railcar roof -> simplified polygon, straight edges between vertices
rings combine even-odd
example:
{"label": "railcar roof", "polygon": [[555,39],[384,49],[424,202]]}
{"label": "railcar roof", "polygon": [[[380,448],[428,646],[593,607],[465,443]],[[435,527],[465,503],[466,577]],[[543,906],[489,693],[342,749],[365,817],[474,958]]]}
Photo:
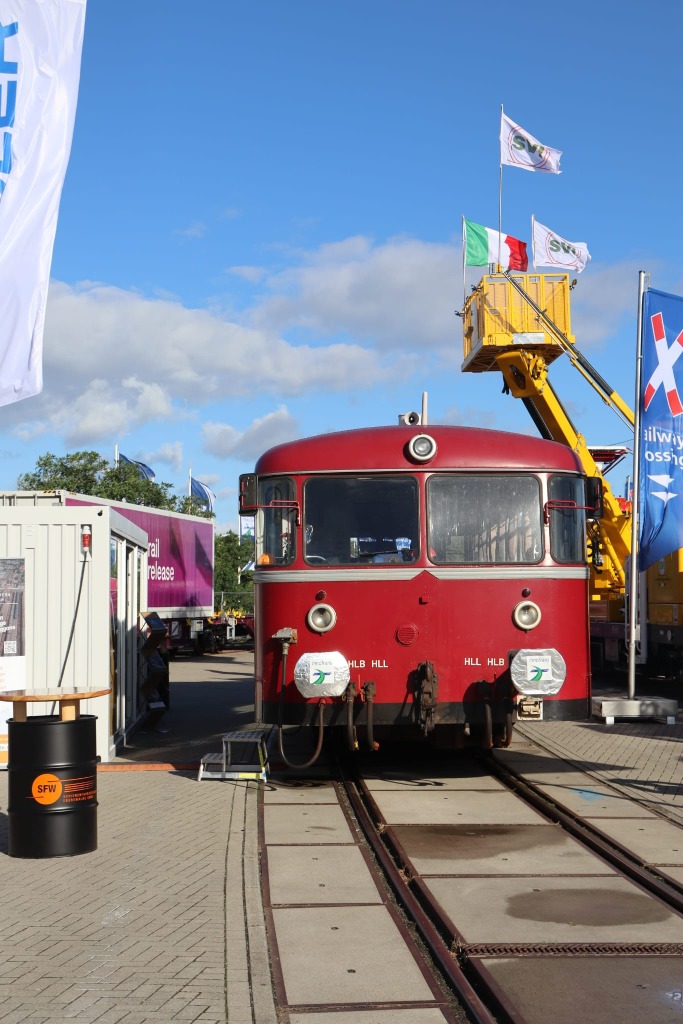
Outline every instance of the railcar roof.
{"label": "railcar roof", "polygon": [[[437,425],[422,427],[397,425],[356,429],[314,436],[282,444],[267,451],[259,458],[255,468],[258,474],[334,471],[370,471],[400,469],[423,469],[428,472],[437,470],[477,468],[486,469],[531,469],[582,472],[582,465],[577,455],[565,445],[537,437],[501,431],[470,427]],[[427,463],[416,463],[407,455],[407,445],[411,438],[422,433],[430,435],[437,442],[437,455]]]}

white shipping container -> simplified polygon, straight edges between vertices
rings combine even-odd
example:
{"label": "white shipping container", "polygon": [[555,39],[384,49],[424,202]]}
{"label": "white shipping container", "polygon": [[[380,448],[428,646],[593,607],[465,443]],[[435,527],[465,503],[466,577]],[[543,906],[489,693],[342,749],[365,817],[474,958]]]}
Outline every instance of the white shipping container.
{"label": "white shipping container", "polygon": [[[97,715],[97,753],[103,762],[112,760],[126,733],[140,716],[137,663],[140,611],[146,608],[147,555],[148,537],[142,530],[108,506],[40,506],[0,507],[0,690],[25,690],[28,695],[74,690],[110,690],[108,695],[81,701],[80,713]],[[56,714],[59,710],[55,701],[27,703],[28,714]],[[90,530],[90,550],[84,550],[83,537]],[[2,701],[3,712],[12,706]]]}

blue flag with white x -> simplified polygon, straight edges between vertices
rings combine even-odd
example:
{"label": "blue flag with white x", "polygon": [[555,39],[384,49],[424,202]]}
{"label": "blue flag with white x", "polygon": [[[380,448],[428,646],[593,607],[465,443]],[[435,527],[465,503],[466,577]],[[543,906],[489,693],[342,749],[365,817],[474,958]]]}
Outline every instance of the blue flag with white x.
{"label": "blue flag with white x", "polygon": [[644,296],[641,407],[641,445],[639,475],[640,511],[639,567],[641,571],[667,555],[683,546],[683,358],[683,298],[648,288]]}

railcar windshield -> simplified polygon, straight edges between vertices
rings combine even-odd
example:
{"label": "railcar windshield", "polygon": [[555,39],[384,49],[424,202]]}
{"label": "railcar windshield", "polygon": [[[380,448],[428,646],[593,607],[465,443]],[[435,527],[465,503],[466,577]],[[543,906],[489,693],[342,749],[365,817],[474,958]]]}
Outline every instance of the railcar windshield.
{"label": "railcar windshield", "polygon": [[[580,562],[585,560],[585,538],[586,534],[585,511],[581,506],[585,505],[584,482],[580,477],[556,474],[550,478],[548,486],[548,496],[551,503],[549,511],[551,554],[555,561],[562,563]],[[553,507],[553,502],[562,502],[566,504]]]}
{"label": "railcar windshield", "polygon": [[408,476],[396,477],[380,475],[359,477],[345,476],[322,476],[309,479],[304,486],[304,514],[305,560],[310,564],[362,565],[369,564],[400,565],[416,561],[419,551],[418,506],[418,488],[416,479]]}
{"label": "railcar windshield", "polygon": [[531,475],[504,475],[434,474],[427,483],[428,544],[430,560],[438,564],[509,564],[538,562],[543,554],[542,507],[540,481]]}

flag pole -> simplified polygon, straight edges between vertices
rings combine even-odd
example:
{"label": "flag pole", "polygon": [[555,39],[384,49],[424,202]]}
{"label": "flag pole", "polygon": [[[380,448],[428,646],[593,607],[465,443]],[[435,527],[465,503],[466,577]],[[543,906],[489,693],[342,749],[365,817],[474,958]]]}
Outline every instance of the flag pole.
{"label": "flag pole", "polygon": [[[500,140],[499,142],[499,227],[498,232],[499,236],[498,247],[498,274],[501,270],[502,254],[502,165],[502,154],[500,151]],[[503,106],[501,103],[501,125],[500,130],[502,130]]]}
{"label": "flag pole", "polygon": [[192,494],[191,482],[192,480],[192,470],[190,466],[188,477],[188,498],[191,498]]}
{"label": "flag pole", "polygon": [[531,219],[531,224],[532,230],[531,234],[532,254],[532,261],[533,269],[536,269],[535,242],[535,217],[532,212]]}
{"label": "flag pole", "polygon": [[119,451],[117,442],[114,446],[114,463],[115,467],[118,467],[119,463]]}
{"label": "flag pole", "polygon": [[643,308],[647,274],[640,270],[639,277],[637,323],[637,336],[634,419],[633,470],[631,523],[631,550],[629,584],[629,632],[627,645],[628,655],[628,697],[631,701],[635,696],[636,642],[636,633],[638,621],[638,538],[640,462],[641,439],[640,435],[642,355],[643,351]]}
{"label": "flag pole", "polygon": [[466,276],[465,278],[466,270],[466,231],[464,214],[462,214],[462,258],[463,280],[463,310],[466,299]]}

